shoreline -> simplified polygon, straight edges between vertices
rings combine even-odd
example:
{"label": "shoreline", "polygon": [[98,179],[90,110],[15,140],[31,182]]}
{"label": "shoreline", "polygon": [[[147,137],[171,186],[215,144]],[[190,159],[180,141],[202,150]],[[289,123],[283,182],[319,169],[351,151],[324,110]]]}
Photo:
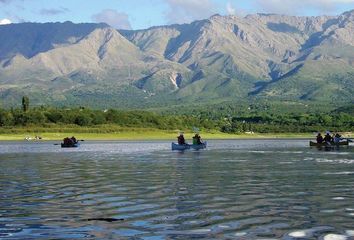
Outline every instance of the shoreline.
{"label": "shoreline", "polygon": [[[0,131],[0,141],[61,141],[66,137],[76,136],[75,137],[80,140],[90,141],[140,141],[163,140],[176,141],[181,130],[163,130],[151,128],[88,128],[59,128],[7,128]],[[230,134],[221,132],[216,130],[201,130],[200,134],[203,140],[218,140],[257,139],[316,139],[316,133],[296,133],[292,132],[282,133],[258,133],[254,132]],[[185,130],[184,135],[186,140],[191,141],[195,133],[190,130]],[[340,132],[344,138],[353,138],[353,132]],[[35,139],[36,135],[42,138],[40,139]]]}
{"label": "shoreline", "polygon": [[[49,141],[60,141],[64,138],[74,136],[78,139],[88,141],[141,141],[164,140],[177,141],[177,133],[168,133],[154,132],[150,134],[146,132],[142,134],[134,132],[135,133],[65,133],[51,133],[35,134],[31,133],[25,134],[0,134],[0,141],[33,141],[42,142]],[[235,140],[242,139],[246,140],[269,139],[315,139],[315,135],[306,133],[300,134],[289,133],[279,134],[273,134],[269,133],[265,134],[236,134],[214,133],[200,133],[204,141],[211,140]],[[193,134],[191,133],[184,134],[187,141],[191,141]],[[40,136],[42,139],[35,139],[35,136]]]}

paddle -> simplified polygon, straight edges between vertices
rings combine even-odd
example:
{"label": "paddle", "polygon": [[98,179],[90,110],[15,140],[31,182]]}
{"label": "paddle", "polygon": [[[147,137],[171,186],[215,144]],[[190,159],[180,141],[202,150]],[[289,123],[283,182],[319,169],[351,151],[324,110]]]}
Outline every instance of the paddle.
{"label": "paddle", "polygon": [[[52,145],[61,145],[61,143],[55,143]],[[80,139],[82,140],[77,140],[77,142],[82,141],[82,142],[86,140]]]}
{"label": "paddle", "polygon": [[84,140],[76,140],[76,143],[80,141],[86,141]]}
{"label": "paddle", "polygon": [[89,221],[98,221],[113,222],[120,221],[124,221],[124,219],[122,218],[90,218],[86,220]]}

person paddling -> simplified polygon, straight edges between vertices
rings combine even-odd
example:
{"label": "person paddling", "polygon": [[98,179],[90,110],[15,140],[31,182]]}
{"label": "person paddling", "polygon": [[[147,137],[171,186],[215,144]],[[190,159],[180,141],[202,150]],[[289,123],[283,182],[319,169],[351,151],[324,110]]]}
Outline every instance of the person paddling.
{"label": "person paddling", "polygon": [[328,145],[329,144],[333,141],[332,137],[331,137],[329,132],[327,132],[324,138],[324,143],[325,141]]}
{"label": "person paddling", "polygon": [[200,135],[199,135],[197,132],[193,138],[193,144],[198,145],[202,144],[202,140]]}
{"label": "person paddling", "polygon": [[65,145],[70,146],[74,145],[78,143],[77,139],[73,136],[71,138],[67,137],[63,139],[63,144]]}
{"label": "person paddling", "polygon": [[185,145],[186,144],[184,136],[182,131],[178,137],[177,136],[178,142],[178,144],[181,145]]}
{"label": "person paddling", "polygon": [[338,133],[336,133],[333,138],[333,142],[336,144],[339,144],[342,139],[341,135]]}
{"label": "person paddling", "polygon": [[322,133],[318,133],[317,138],[316,136],[316,140],[318,144],[322,144],[324,140],[321,134]]}

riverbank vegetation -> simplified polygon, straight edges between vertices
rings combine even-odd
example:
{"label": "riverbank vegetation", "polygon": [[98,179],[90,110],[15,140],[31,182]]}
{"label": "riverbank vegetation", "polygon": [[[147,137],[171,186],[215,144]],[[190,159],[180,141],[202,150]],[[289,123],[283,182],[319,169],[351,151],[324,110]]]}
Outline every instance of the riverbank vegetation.
{"label": "riverbank vegetation", "polygon": [[316,112],[312,113],[298,112],[283,112],[272,111],[266,108],[256,107],[251,106],[244,110],[236,106],[229,106],[225,105],[219,108],[207,108],[199,110],[187,110],[175,112],[170,111],[158,112],[135,110],[117,110],[113,109],[97,110],[82,108],[61,108],[45,107],[9,109],[0,109],[0,134],[7,134],[46,133],[67,133],[106,134],[149,135],[153,138],[154,135],[164,138],[164,134],[168,135],[180,131],[189,132],[196,128],[206,133],[218,134],[226,138],[227,134],[245,135],[256,134],[283,134],[288,133],[299,134],[330,130],[331,131],[350,132],[354,131],[354,116],[351,111],[352,107],[344,111],[333,111],[324,113]]}
{"label": "riverbank vegetation", "polygon": [[[31,127],[4,129],[0,132],[0,140],[25,140],[23,139],[31,140],[61,140],[66,137],[75,136],[79,139],[88,140],[175,140],[179,134],[179,130],[164,130],[140,128],[126,128],[114,129],[118,131],[113,132],[114,128],[112,128],[110,132],[104,132],[100,128],[105,126],[95,127],[77,127],[72,128],[64,127],[66,128],[43,128]],[[211,131],[203,130],[201,136],[202,134],[203,139],[243,139],[289,138],[310,138],[314,137],[313,134],[293,133],[276,133],[278,134],[270,133],[243,133],[233,134],[216,131]],[[189,130],[184,133],[187,142],[190,142],[194,134],[192,130]],[[42,138],[40,139],[36,139],[36,136]]]}

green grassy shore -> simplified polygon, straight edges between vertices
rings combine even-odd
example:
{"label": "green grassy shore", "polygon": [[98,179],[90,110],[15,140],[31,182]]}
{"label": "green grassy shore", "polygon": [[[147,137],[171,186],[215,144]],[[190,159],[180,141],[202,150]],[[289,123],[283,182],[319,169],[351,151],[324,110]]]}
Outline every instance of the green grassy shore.
{"label": "green grassy shore", "polygon": [[[0,141],[12,141],[25,140],[25,138],[29,138],[30,140],[34,140],[35,136],[40,136],[44,141],[49,140],[61,140],[66,137],[74,136],[78,139],[89,140],[175,140],[180,130],[164,130],[145,128],[107,128],[109,127],[101,128],[86,128],[82,127],[78,128],[63,127],[61,128],[5,128],[0,129]],[[203,139],[236,139],[269,138],[314,138],[314,135],[310,133],[252,133],[228,134],[217,131],[201,130],[200,133]],[[184,131],[186,140],[192,139],[194,134],[192,131]]]}

